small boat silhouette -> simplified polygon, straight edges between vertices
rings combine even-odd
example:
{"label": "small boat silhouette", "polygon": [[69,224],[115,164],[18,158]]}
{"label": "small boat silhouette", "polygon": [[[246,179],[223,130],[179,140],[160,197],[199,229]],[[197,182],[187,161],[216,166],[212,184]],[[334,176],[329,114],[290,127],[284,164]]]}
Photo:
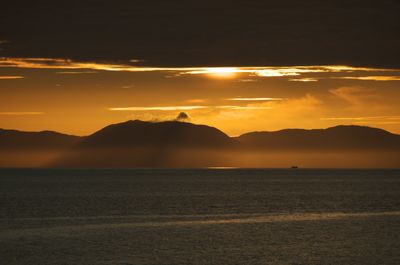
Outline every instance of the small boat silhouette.
{"label": "small boat silhouette", "polygon": [[292,169],[298,169],[300,167],[296,166],[291,166]]}

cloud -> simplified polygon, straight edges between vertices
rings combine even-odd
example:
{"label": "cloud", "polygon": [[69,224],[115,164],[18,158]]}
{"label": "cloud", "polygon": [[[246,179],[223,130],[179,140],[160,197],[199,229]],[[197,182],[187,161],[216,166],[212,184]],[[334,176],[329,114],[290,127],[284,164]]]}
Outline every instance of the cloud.
{"label": "cloud", "polygon": [[358,77],[353,76],[355,77],[336,77],[333,79],[340,79],[353,80],[370,81],[400,81],[400,76],[356,76]]}
{"label": "cloud", "polygon": [[262,97],[256,97],[252,98],[248,97],[247,98],[241,97],[238,97],[234,98],[228,98],[224,100],[233,101],[281,101],[284,99],[282,98],[278,98]]}
{"label": "cloud", "polygon": [[57,74],[96,74],[99,72],[93,71],[59,71],[61,72],[57,72]]}
{"label": "cloud", "polygon": [[136,86],[133,84],[130,85],[127,85],[121,86],[121,88],[126,89],[132,88]]}
{"label": "cloud", "polygon": [[287,128],[288,124],[295,127],[316,127],[315,121],[319,120],[321,113],[323,113],[324,104],[317,98],[307,93],[305,96],[296,98],[288,98],[278,101],[253,102],[249,101],[242,106],[220,106],[217,108],[202,110],[197,110],[191,113],[192,120],[198,123],[205,123],[222,129],[231,135],[238,135],[245,132],[257,130],[278,129]]}
{"label": "cloud", "polygon": [[186,100],[186,102],[191,103],[203,103],[207,101],[206,99],[188,99],[190,100]]}
{"label": "cloud", "polygon": [[321,118],[321,120],[326,121],[336,121],[342,123],[356,124],[365,125],[395,125],[400,124],[400,116],[368,116],[362,117],[333,117]]}
{"label": "cloud", "polygon": [[317,82],[320,80],[317,78],[292,78],[294,79],[289,79],[289,81],[294,82]]}
{"label": "cloud", "polygon": [[400,116],[368,116],[364,117],[331,117],[321,118],[321,120],[334,121],[367,121],[386,120],[399,120],[400,122]]}
{"label": "cloud", "polygon": [[226,105],[228,106],[216,106],[215,108],[219,109],[232,110],[264,110],[271,109],[271,107],[269,106],[259,106],[255,105],[241,106],[232,106]]}
{"label": "cloud", "polygon": [[[362,119],[349,120],[353,117],[337,117],[329,115],[338,115],[336,112],[332,113],[331,107],[324,102],[321,98],[311,94],[306,94],[300,97],[290,98],[283,98],[282,100],[266,101],[233,101],[241,104],[225,105],[207,105],[201,106],[197,105],[183,106],[168,106],[164,107],[156,106],[117,108],[111,108],[110,111],[115,111],[128,112],[129,118],[151,120],[177,120],[176,111],[183,112],[190,117],[191,122],[202,124],[207,124],[221,129],[231,135],[239,135],[245,132],[257,130],[277,130],[290,127],[293,128],[317,128],[329,126],[337,122],[340,124],[347,123],[374,124],[383,122],[392,124],[400,121],[396,120],[397,116],[390,117],[380,120],[378,116],[370,120]],[[360,94],[361,89],[351,89],[352,93]],[[357,115],[357,112],[348,112],[343,115]],[[343,89],[338,90],[348,97],[349,92],[346,94]],[[366,118],[363,116],[355,116],[352,118]]]}
{"label": "cloud", "polygon": [[50,58],[10,58],[2,57],[0,60],[0,67],[24,68],[33,69],[90,69],[94,70],[115,71],[153,71],[158,68],[140,68],[129,65],[123,64],[109,64],[93,62],[79,62],[68,59]]}
{"label": "cloud", "polygon": [[363,106],[376,103],[380,98],[380,96],[376,93],[375,89],[362,87],[360,86],[349,86],[345,87],[341,87],[336,89],[330,90],[330,93],[347,102],[353,105],[358,106]]}
{"label": "cloud", "polygon": [[33,115],[42,115],[45,113],[43,112],[0,112],[0,115],[18,116]]}
{"label": "cloud", "polygon": [[259,80],[255,79],[239,79],[236,81],[241,82],[247,83],[252,82],[256,82]]}
{"label": "cloud", "polygon": [[241,110],[251,110],[264,109],[268,109],[271,107],[263,106],[250,106],[252,105],[247,106],[225,105],[217,105],[215,106],[158,106],[136,107],[117,107],[107,108],[108,110],[113,111],[188,111],[192,110],[213,109],[220,109]]}
{"label": "cloud", "polygon": [[192,110],[208,108],[208,106],[150,106],[146,107],[116,107],[108,108],[108,110],[113,111],[178,111],[183,110],[181,111],[188,110]]}
{"label": "cloud", "polygon": [[17,79],[22,79],[25,77],[21,76],[0,76],[0,80],[4,80]]}
{"label": "cloud", "polygon": [[307,93],[305,96],[296,98],[291,98],[284,101],[278,104],[277,102],[277,109],[278,109],[282,112],[292,113],[289,115],[291,116],[292,115],[297,116],[297,114],[302,115],[301,113],[305,113],[315,115],[315,110],[320,108],[322,106],[322,102],[320,99],[313,95]]}
{"label": "cloud", "polygon": [[[255,73],[257,76],[266,77],[273,77],[292,76],[297,76],[301,74],[299,73],[304,71],[303,70],[297,69],[293,68],[295,69],[263,69],[255,72]],[[316,70],[311,70],[310,68],[310,72],[314,72]]]}
{"label": "cloud", "polygon": [[[136,63],[136,60],[131,61],[124,64],[118,63],[86,62],[76,61],[68,59],[50,58],[24,58],[0,57],[0,67],[16,68],[47,69],[74,69],[83,71],[62,71],[57,73],[64,74],[91,73],[93,72],[88,70],[99,71],[113,71],[136,72],[168,72],[177,75],[204,75],[212,77],[229,78],[237,77],[237,75],[246,75],[254,78],[238,79],[242,82],[249,82],[256,77],[283,77],[300,76],[304,74],[351,73],[354,72],[366,73],[373,72],[391,72],[400,70],[393,69],[358,67],[334,65],[308,66],[286,66],[274,67],[268,66],[246,67],[145,67],[132,65],[132,62]],[[291,78],[289,81],[298,81],[307,82],[316,81],[316,78],[311,77],[303,78]],[[386,78],[398,80],[396,76]],[[373,77],[366,77],[365,81]]]}
{"label": "cloud", "polygon": [[[326,66],[320,65],[322,66],[298,66],[286,67],[287,66],[274,67],[267,66],[253,67],[204,67],[192,70],[188,69],[185,71],[183,71],[179,74],[204,75],[210,75],[233,76],[236,74],[248,74],[249,76],[268,77],[282,77],[299,76],[303,74],[318,73],[338,73],[363,72],[374,72],[398,71],[394,69],[384,69],[376,68],[360,67],[344,66],[336,65]],[[315,81],[314,78],[299,78],[291,80],[302,81]],[[248,82],[253,79],[239,79],[244,80]]]}
{"label": "cloud", "polygon": [[[2,13],[2,28],[6,29],[18,43],[9,53],[14,54],[29,54],[33,56],[67,55],[73,58],[99,58],[111,60],[125,58],[139,57],[154,65],[166,64],[175,65],[217,65],[224,61],[228,65],[260,65],[266,61],[274,65],[307,64],[320,64],[344,61],[359,65],[398,65],[398,18],[399,8],[398,1],[393,0],[383,1],[268,1],[264,0],[246,1],[204,1],[202,6],[196,1],[102,1],[93,8],[93,1],[81,1],[79,5],[59,4],[66,1],[46,1],[45,9],[42,4],[33,3],[19,4],[19,1],[7,1],[7,11]],[[335,37],[333,32],[340,32],[340,38]],[[71,14],[75,16],[71,22]]]}
{"label": "cloud", "polygon": [[400,124],[400,120],[398,121],[358,121],[353,123],[356,124],[362,124],[379,125],[395,125]]}
{"label": "cloud", "polygon": [[175,119],[177,121],[189,121],[190,119],[188,114],[184,112],[180,112]]}
{"label": "cloud", "polygon": [[181,72],[181,74],[202,75],[231,76],[238,74],[248,74],[261,77],[274,77],[295,76],[299,75],[304,72],[310,73],[315,72],[321,72],[325,70],[320,69],[316,69],[312,67],[260,67],[219,67],[203,68],[205,67],[194,70],[189,70]]}

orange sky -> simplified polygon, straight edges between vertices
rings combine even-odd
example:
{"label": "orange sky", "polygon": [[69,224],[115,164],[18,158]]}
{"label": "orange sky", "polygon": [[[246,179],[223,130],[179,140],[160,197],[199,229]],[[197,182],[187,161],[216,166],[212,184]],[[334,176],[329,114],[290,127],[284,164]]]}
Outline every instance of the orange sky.
{"label": "orange sky", "polygon": [[259,67],[193,67],[187,68],[139,67],[134,59],[128,64],[81,62],[53,59],[0,58],[0,128],[36,131],[41,130],[50,130],[79,135],[87,135],[109,124],[131,119],[154,120],[173,120],[179,112],[187,112],[191,122],[206,124],[217,127],[230,135],[238,135],[248,131],[263,130],[276,130],[286,128],[323,128],[341,124],[356,124],[382,128],[400,134],[400,69],[378,69],[342,66]]}

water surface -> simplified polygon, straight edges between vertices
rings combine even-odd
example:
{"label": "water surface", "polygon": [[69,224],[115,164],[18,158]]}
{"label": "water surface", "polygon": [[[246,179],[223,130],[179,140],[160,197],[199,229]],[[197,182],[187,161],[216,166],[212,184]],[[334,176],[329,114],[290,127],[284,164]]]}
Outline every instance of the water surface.
{"label": "water surface", "polygon": [[172,170],[158,169],[118,170],[68,170],[4,169],[0,172],[0,256],[5,264],[222,264],[400,264],[400,170],[309,170],[305,169],[285,170],[211,169]]}

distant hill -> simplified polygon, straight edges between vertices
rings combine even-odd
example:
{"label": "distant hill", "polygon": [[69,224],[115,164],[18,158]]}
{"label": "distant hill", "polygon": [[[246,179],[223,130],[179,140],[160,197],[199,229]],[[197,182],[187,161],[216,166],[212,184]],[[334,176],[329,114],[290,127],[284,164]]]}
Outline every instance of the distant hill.
{"label": "distant hill", "polygon": [[0,150],[13,150],[11,151],[20,150],[40,150],[59,149],[63,149],[71,147],[82,139],[82,137],[75,136],[63,134],[51,131],[29,132],[14,130],[10,130],[0,129]]}
{"label": "distant hill", "polygon": [[0,167],[39,167],[47,164],[61,155],[84,138],[76,136],[68,135],[50,131],[32,132],[26,132],[14,130],[8,130],[0,129]]}
{"label": "distant hill", "polygon": [[297,129],[288,129],[271,132],[253,132],[244,134],[236,138],[244,147],[249,148],[273,150],[400,150],[400,135],[393,134],[384,130],[370,127],[349,125],[349,126],[342,125],[325,129],[315,129],[311,130]]}
{"label": "distant hill", "polygon": [[200,167],[207,166],[213,163],[217,163],[215,155],[222,151],[229,150],[235,147],[236,141],[217,129],[212,127],[207,126],[175,121],[155,122],[147,122],[136,120],[110,125],[89,136],[80,143],[74,148],[53,164],[54,166],[69,167]]}
{"label": "distant hill", "polygon": [[381,129],[359,126],[338,126],[326,129],[305,130],[301,129],[288,129],[272,132],[253,132],[244,134],[238,137],[230,137],[218,129],[208,126],[175,121],[155,122],[147,122],[136,120],[110,125],[86,137],[79,137],[47,131],[39,132],[23,132],[11,130],[0,130],[0,166],[28,167],[26,166],[106,168],[155,167],[198,167],[221,166],[252,167],[286,167],[293,165],[308,167],[400,167],[400,136]]}
{"label": "distant hill", "polygon": [[204,125],[197,125],[189,123],[175,121],[153,122],[146,122],[138,120],[110,125],[100,130],[89,136],[80,143],[80,148],[107,147],[135,147],[158,148],[162,147],[177,148],[216,148],[227,147],[235,143],[235,141],[218,129]]}

